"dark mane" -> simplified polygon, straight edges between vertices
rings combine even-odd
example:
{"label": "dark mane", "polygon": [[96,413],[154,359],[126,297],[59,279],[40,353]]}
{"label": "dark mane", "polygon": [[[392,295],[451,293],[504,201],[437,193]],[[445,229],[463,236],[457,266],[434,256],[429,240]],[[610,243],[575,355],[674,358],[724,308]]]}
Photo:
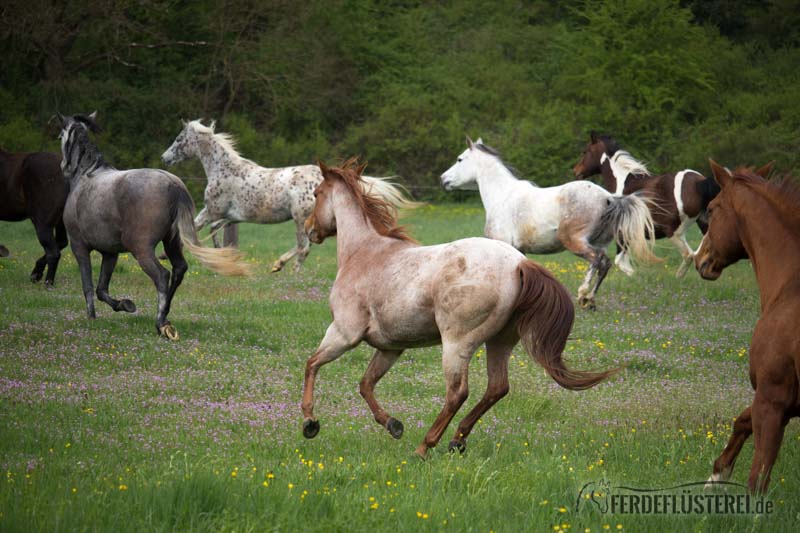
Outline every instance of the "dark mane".
{"label": "dark mane", "polygon": [[605,151],[606,155],[611,156],[618,151],[621,150],[621,146],[619,145],[618,141],[609,135],[598,135],[597,138],[603,143],[605,147]]}
{"label": "dark mane", "polygon": [[517,169],[510,165],[505,162],[502,158],[500,152],[496,149],[481,142],[477,142],[472,145],[476,148],[485,153],[493,156],[497,158],[504,167],[515,177],[519,179],[523,179]]}
{"label": "dark mane", "polygon": [[753,167],[740,167],[732,172],[733,179],[754,189],[761,190],[774,203],[779,207],[790,210],[796,219],[800,219],[800,180],[789,174],[780,175],[768,180],[756,174]]}
{"label": "dark mane", "polygon": [[86,125],[90,131],[96,134],[102,132],[101,126],[94,120],[90,117],[82,114],[78,114],[71,117],[76,121],[80,122]]}
{"label": "dark mane", "polygon": [[405,227],[397,225],[397,212],[395,207],[389,202],[378,196],[364,192],[364,182],[361,178],[357,158],[354,157],[344,162],[341,167],[329,168],[330,174],[339,177],[352,193],[365,217],[380,235],[412,243],[418,242],[409,235]]}

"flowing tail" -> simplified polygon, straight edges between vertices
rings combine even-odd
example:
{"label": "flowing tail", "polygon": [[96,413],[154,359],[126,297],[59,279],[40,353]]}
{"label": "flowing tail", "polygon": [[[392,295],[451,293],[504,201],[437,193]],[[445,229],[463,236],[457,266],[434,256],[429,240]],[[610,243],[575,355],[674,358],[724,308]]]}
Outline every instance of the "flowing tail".
{"label": "flowing tail", "polygon": [[194,223],[194,204],[186,191],[178,201],[177,215],[172,230],[178,232],[183,246],[205,266],[215,272],[225,276],[248,276],[252,274],[251,266],[245,262],[243,253],[233,247],[211,248],[202,246],[198,239]]}
{"label": "flowing tail", "polygon": [[525,348],[537,363],[561,386],[570,390],[582,390],[590,388],[619,371],[619,368],[600,372],[569,370],[561,357],[574,320],[574,308],[571,297],[564,286],[547,270],[533,261],[523,260],[518,267],[521,283],[521,289],[516,304],[517,330]]}
{"label": "flowing tail", "polygon": [[609,203],[601,218],[599,228],[600,232],[612,230],[614,238],[627,250],[635,261],[642,263],[653,263],[663,261],[653,253],[655,242],[655,230],[651,210],[652,201],[637,194],[609,197]]}

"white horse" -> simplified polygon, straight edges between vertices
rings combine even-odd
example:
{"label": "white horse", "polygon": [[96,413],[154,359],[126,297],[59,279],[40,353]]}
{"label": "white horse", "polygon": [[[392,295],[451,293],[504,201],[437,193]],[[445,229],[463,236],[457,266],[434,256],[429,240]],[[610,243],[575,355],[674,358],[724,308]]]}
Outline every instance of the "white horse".
{"label": "white horse", "polygon": [[[591,182],[577,181],[554,187],[540,188],[529,181],[520,179],[505,165],[497,152],[484,144],[481,139],[474,143],[467,137],[468,147],[458,158],[456,163],[440,177],[445,190],[472,188],[477,185],[486,213],[484,235],[510,244],[524,253],[544,254],[555,253],[566,249],[590,262],[590,267],[578,292],[578,302],[583,307],[594,309],[596,293],[611,265],[605,251],[612,240],[619,238],[632,253],[634,259],[649,262],[658,260],[653,254],[653,221],[646,201],[637,195],[617,197]],[[617,263],[626,274],[633,274],[631,264]]]}
{"label": "white horse", "polygon": [[[270,224],[294,220],[296,228],[296,246],[285,253],[273,264],[272,272],[280,271],[289,260],[296,256],[295,271],[299,271],[309,252],[310,243],[303,229],[303,223],[313,210],[314,202],[313,190],[322,182],[322,175],[317,165],[306,165],[278,168],[265,168],[239,155],[235,148],[234,140],[228,133],[215,133],[214,122],[209,126],[205,126],[198,120],[183,123],[183,128],[172,144],[162,155],[163,162],[169,166],[192,157],[198,158],[203,165],[208,181],[204,194],[205,206],[198,214],[194,222],[198,231],[210,223],[216,245],[216,233],[228,223],[247,222]],[[387,182],[382,178],[364,177],[365,183],[374,189],[374,193],[378,194],[397,207],[406,208],[414,207],[415,203],[393,194],[394,189],[383,186]]]}

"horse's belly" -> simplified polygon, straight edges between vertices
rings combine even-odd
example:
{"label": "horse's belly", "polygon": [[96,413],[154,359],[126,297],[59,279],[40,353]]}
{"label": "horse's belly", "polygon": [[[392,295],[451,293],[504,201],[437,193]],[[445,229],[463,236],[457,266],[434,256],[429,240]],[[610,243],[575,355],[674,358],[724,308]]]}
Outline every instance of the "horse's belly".
{"label": "horse's belly", "polygon": [[556,253],[564,250],[564,245],[557,239],[557,229],[541,225],[527,224],[518,228],[518,233],[513,244],[516,248],[524,253],[537,254],[547,254]]}
{"label": "horse's belly", "polygon": [[415,309],[407,313],[385,312],[378,310],[373,315],[365,336],[366,342],[379,349],[402,349],[435,345],[441,342],[440,333],[432,313],[421,309]]}

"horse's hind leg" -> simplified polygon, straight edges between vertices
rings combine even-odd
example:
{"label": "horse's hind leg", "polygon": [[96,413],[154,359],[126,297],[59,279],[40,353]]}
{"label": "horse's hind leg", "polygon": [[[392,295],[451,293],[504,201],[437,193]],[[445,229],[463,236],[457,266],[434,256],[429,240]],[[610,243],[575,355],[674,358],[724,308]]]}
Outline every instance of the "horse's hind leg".
{"label": "horse's hind leg", "polygon": [[296,262],[294,268],[294,272],[299,272],[305,259],[308,254],[310,245],[309,241],[304,229],[304,220],[297,217],[294,218],[296,226],[296,246],[283,254],[275,261],[271,270],[272,273],[280,271],[288,261],[297,256]]}
{"label": "horse's hind leg", "polygon": [[488,384],[484,396],[464,418],[459,424],[454,436],[449,445],[449,452],[457,450],[462,453],[466,450],[466,440],[478,420],[497,402],[509,392],[508,367],[508,361],[512,350],[518,339],[514,339],[514,342],[503,342],[495,338],[486,342]]}
{"label": "horse's hind leg", "polygon": [[30,276],[32,282],[39,282],[43,276],[46,265],[48,269],[47,277],[45,283],[48,288],[52,287],[58,262],[60,258],[60,249],[55,238],[53,228],[41,222],[34,222],[37,238],[45,252],[43,256],[38,259]]}
{"label": "horse's hind leg", "polygon": [[155,255],[153,246],[148,245],[137,247],[128,247],[135,256],[142,269],[152,280],[155,285],[158,295],[158,308],[156,322],[156,328],[159,334],[166,336],[172,340],[177,340],[178,336],[177,330],[170,323],[166,318],[168,310],[168,300],[170,275],[169,271],[160,264]]}
{"label": "horse's hind leg", "polygon": [[714,483],[720,481],[726,481],[730,477],[737,458],[744,444],[753,431],[751,415],[751,407],[747,407],[736,419],[733,425],[733,431],[725,448],[721,454],[714,463],[712,474],[705,485],[706,490],[712,488]]}
{"label": "horse's hind leg", "polygon": [[[752,407],[752,413],[754,440],[754,452],[752,464],[748,480],[748,487],[751,492],[765,492],[769,485],[771,472],[778,455],[784,435],[785,427],[789,420],[788,412],[795,399],[797,391],[797,381],[791,386],[788,379],[784,381],[776,381],[766,385],[763,378],[757,385],[755,397]],[[794,369],[790,367],[788,373],[794,378]]]}
{"label": "horse's hind leg", "polygon": [[184,257],[179,235],[175,234],[170,238],[163,241],[164,248],[165,252],[169,259],[172,266],[172,272],[168,291],[166,307],[164,315],[168,314],[171,307],[171,302],[178,287],[181,283],[185,274],[188,269],[188,265]]}
{"label": "horse's hind leg", "polygon": [[595,309],[594,303],[596,294],[601,284],[609,272],[611,265],[611,261],[606,254],[604,250],[598,250],[596,254],[595,262],[593,266],[597,273],[593,287],[586,297],[591,304],[591,309]]}
{"label": "horse's hind leg", "polygon": [[[589,262],[589,268],[581,285],[578,290],[578,303],[582,308],[586,308],[592,310],[596,309],[594,298],[599,284],[603,279],[599,277],[600,271],[600,266],[606,264],[601,261],[600,257],[606,255],[603,251],[595,248],[589,244],[584,236],[573,236],[565,238],[562,236],[561,241],[567,250]],[[602,275],[604,278],[608,270],[607,267]],[[597,274],[598,281],[593,282]]]}
{"label": "horse's hind leg", "polygon": [[468,365],[477,345],[467,345],[444,341],[443,346],[443,362],[446,384],[445,404],[427,433],[422,443],[416,448],[415,452],[421,459],[426,459],[428,449],[435,447],[449,424],[468,396]]}
{"label": "horse's hind leg", "polygon": [[404,430],[403,425],[400,421],[388,415],[379,404],[376,399],[374,393],[374,389],[377,383],[393,365],[397,361],[403,350],[386,351],[380,350],[376,350],[360,383],[360,393],[370,408],[376,421],[382,426],[386,428],[395,439],[399,439],[402,435]]}
{"label": "horse's hind leg", "polygon": [[694,252],[688,243],[685,235],[684,224],[682,224],[670,238],[672,242],[678,249],[681,254],[682,258],[681,264],[676,272],[676,278],[682,278],[687,272],[689,267],[692,263],[694,258]]}
{"label": "horse's hind leg", "polygon": [[96,293],[99,300],[108,304],[115,312],[122,311],[132,313],[136,311],[136,306],[131,300],[127,299],[116,300],[109,295],[108,291],[111,277],[116,266],[118,258],[118,254],[114,253],[103,253],[100,273]]}

